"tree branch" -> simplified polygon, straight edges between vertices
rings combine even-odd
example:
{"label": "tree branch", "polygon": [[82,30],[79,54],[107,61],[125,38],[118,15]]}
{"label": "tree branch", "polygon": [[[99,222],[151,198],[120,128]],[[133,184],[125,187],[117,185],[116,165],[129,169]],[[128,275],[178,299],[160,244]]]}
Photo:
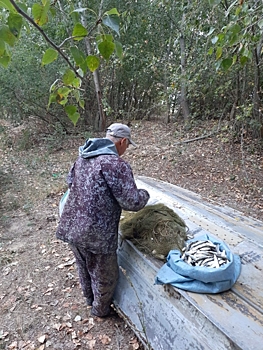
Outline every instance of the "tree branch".
{"label": "tree branch", "polygon": [[173,145],[173,146],[178,145],[185,143],[189,143],[195,141],[197,141],[203,139],[208,138],[217,134],[220,130],[221,122],[224,115],[224,109],[219,119],[218,126],[217,125],[217,130],[214,131],[209,134],[200,136],[201,137],[198,137],[191,139],[186,140],[178,142],[174,144]]}
{"label": "tree branch", "polygon": [[37,29],[48,43],[54,48],[67,63],[72,69],[79,78],[82,79],[81,74],[80,76],[76,69],[72,64],[67,57],[60,48],[60,47],[55,44],[46,34],[41,27],[38,26],[33,19],[29,16],[16,4],[14,0],[10,0],[10,2],[21,16],[23,17]]}

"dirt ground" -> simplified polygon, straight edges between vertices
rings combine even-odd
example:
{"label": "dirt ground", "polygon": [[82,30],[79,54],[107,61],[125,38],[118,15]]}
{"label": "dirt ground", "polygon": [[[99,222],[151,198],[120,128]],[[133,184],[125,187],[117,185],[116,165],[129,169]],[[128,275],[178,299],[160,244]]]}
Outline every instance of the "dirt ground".
{"label": "dirt ground", "polygon": [[[22,126],[15,127],[4,121],[0,121],[1,162],[0,169],[1,203],[0,232],[0,349],[59,349],[63,350],[84,349],[119,349],[124,350],[143,349],[142,345],[133,332],[116,312],[112,317],[103,319],[91,316],[82,296],[72,254],[66,244],[55,239],[55,233],[58,222],[58,207],[59,201],[66,188],[65,178],[72,163],[77,156],[79,147],[87,136],[100,137],[105,134],[77,133],[73,136],[49,135],[38,128],[35,122],[29,129]],[[140,147],[136,149],[131,146],[123,157],[131,164],[135,175],[144,175],[172,183],[200,194],[207,201],[229,206],[257,219],[263,220],[263,155],[255,141],[244,136],[240,141],[229,136],[227,127],[209,137],[208,135],[216,129],[216,124],[211,122],[193,126],[188,132],[179,123],[166,125],[159,121],[132,122],[131,128],[134,140]]]}

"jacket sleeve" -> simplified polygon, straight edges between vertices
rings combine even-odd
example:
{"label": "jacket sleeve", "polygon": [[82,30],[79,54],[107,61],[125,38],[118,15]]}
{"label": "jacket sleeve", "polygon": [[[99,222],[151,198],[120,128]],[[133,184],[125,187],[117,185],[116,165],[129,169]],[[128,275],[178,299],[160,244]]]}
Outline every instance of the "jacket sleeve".
{"label": "jacket sleeve", "polygon": [[109,187],[112,194],[115,198],[123,210],[132,211],[138,211],[144,207],[147,203],[149,199],[149,194],[146,190],[142,189],[138,189],[136,184],[134,178],[130,165],[123,160],[119,160],[117,164],[113,164],[105,169],[103,169],[103,175]]}

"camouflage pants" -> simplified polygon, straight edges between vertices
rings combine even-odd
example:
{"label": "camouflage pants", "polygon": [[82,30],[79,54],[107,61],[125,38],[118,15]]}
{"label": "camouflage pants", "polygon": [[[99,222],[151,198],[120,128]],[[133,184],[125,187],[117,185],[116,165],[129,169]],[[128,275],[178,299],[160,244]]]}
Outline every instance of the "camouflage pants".
{"label": "camouflage pants", "polygon": [[69,245],[75,257],[81,286],[84,296],[87,300],[87,304],[92,305],[92,313],[93,315],[102,317],[107,315],[110,310],[110,306],[118,278],[118,270],[117,256],[116,252],[112,254],[94,254],[87,250],[73,245]]}

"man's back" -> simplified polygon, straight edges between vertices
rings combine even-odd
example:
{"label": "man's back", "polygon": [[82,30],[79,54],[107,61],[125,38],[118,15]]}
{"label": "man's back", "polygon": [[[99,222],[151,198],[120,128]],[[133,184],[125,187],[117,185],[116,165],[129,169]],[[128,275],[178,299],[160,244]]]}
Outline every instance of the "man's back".
{"label": "man's back", "polygon": [[148,194],[143,190],[138,190],[135,183],[130,165],[117,155],[113,154],[102,154],[91,158],[87,158],[79,157],[72,168],[69,177],[70,192],[69,197],[63,211],[59,227],[57,233],[57,237],[67,242],[86,248],[95,253],[100,254],[104,254],[117,250],[117,244],[118,226],[122,207],[125,210],[137,211],[144,207],[148,199]]}

